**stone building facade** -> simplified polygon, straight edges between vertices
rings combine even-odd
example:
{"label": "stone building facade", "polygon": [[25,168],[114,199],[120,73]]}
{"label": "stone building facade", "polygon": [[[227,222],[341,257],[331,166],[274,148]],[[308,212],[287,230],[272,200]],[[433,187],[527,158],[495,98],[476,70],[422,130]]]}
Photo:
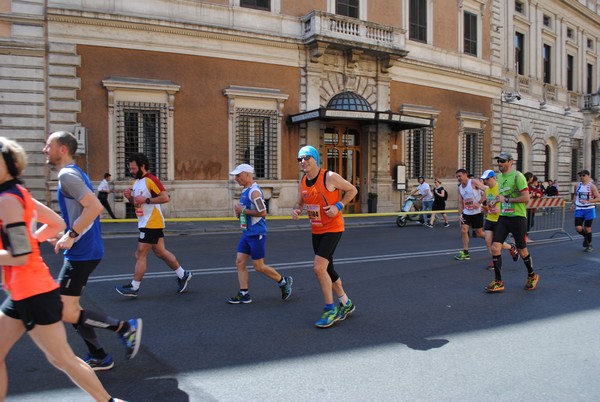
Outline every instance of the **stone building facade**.
{"label": "stone building facade", "polygon": [[[598,8],[595,1],[473,0],[450,1],[416,0],[214,0],[46,1],[0,0],[0,55],[7,63],[2,68],[2,134],[26,142],[33,163],[25,178],[38,197],[54,203],[55,175],[44,168],[41,148],[48,132],[63,129],[76,132],[82,141],[78,163],[98,182],[106,170],[114,174],[114,209],[121,218],[132,214],[121,193],[129,184],[126,156],[140,150],[151,155],[152,169],[166,185],[173,201],[164,209],[168,217],[229,216],[240,191],[227,174],[236,163],[248,162],[256,166],[258,180],[267,195],[270,214],[287,215],[296,197],[299,170],[295,155],[302,144],[318,147],[324,167],[340,172],[360,189],[356,200],[346,208],[348,212],[366,212],[369,194],[376,193],[378,212],[397,211],[419,175],[442,178],[454,199],[454,171],[461,166],[477,174],[493,165],[492,156],[502,148],[520,155],[521,168],[544,178],[543,170],[566,184],[575,166],[587,166],[595,161],[598,133],[597,113],[589,86],[597,87]],[[517,32],[527,37],[527,61],[516,74],[514,39]],[[544,83],[540,45],[553,45],[552,83]],[[567,53],[576,59],[576,85],[568,91],[564,67]],[[553,29],[543,28],[548,16]]]}

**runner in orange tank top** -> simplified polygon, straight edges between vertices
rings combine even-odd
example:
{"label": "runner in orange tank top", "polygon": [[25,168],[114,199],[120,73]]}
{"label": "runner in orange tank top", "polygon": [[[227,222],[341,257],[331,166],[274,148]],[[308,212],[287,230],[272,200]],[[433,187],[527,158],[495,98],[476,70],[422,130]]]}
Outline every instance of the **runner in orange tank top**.
{"label": "runner in orange tank top", "polygon": [[[40,254],[38,243],[54,238],[67,227],[61,217],[31,197],[27,190],[20,186],[18,178],[26,166],[26,154],[22,147],[15,142],[4,137],[0,137],[0,265],[2,269],[3,287],[8,296],[0,308],[0,401],[4,401],[7,395],[8,379],[6,357],[13,346],[21,337],[27,331],[34,343],[44,352],[49,362],[69,376],[73,382],[85,391],[97,401],[117,401],[108,394],[91,368],[75,355],[67,342],[66,331],[61,320],[63,308],[58,288]],[[38,229],[37,224],[38,219],[43,225]]]}
{"label": "runner in orange tank top", "polygon": [[[312,229],[312,241],[315,254],[314,261],[314,271],[323,292],[325,307],[321,317],[315,324],[319,328],[329,327],[339,320],[343,320],[355,310],[355,306],[345,293],[341,279],[334,268],[333,255],[344,230],[344,223],[342,212],[344,205],[352,201],[357,194],[356,187],[336,173],[321,169],[318,151],[313,146],[303,146],[298,153],[298,160],[301,170],[306,174],[300,181],[297,201],[292,211],[292,219],[297,220],[305,207]],[[334,303],[333,292],[338,296],[339,306]],[[340,190],[343,194],[343,198],[339,199]]]}

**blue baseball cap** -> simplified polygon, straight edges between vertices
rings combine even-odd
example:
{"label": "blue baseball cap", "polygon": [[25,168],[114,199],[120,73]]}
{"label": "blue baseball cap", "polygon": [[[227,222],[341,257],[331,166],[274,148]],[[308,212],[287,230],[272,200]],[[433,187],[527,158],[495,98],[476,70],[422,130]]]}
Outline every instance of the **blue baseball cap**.
{"label": "blue baseball cap", "polygon": [[320,160],[318,151],[312,146],[308,145],[303,147],[299,150],[298,154],[298,158],[300,158],[304,156],[310,156],[315,159],[316,163],[320,166]]}
{"label": "blue baseball cap", "polygon": [[492,170],[486,170],[482,175],[480,178],[484,180],[492,177],[496,177],[496,175],[494,171]]}

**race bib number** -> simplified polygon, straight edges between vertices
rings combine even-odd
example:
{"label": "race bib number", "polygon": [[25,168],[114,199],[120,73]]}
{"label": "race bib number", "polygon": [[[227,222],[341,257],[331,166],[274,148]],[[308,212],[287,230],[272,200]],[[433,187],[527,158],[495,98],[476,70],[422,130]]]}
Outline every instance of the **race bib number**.
{"label": "race bib number", "polygon": [[513,206],[512,203],[508,203],[504,202],[502,204],[502,212],[507,213],[514,213],[515,211]]}
{"label": "race bib number", "polygon": [[311,204],[309,204],[305,207],[307,207],[307,215],[312,225],[322,225],[321,209],[319,205]]}
{"label": "race bib number", "polygon": [[493,214],[497,214],[499,213],[499,209],[495,197],[494,197],[487,200],[488,209],[488,213]]}
{"label": "race bib number", "polygon": [[473,198],[468,198],[463,200],[464,208],[468,210],[472,210],[475,209],[474,200]]}

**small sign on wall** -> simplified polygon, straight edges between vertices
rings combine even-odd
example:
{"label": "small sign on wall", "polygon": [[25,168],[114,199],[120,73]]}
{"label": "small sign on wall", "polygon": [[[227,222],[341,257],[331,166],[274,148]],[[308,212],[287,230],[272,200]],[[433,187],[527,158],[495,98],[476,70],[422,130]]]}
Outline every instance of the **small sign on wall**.
{"label": "small sign on wall", "polygon": [[84,127],[79,125],[76,125],[74,130],[74,134],[78,142],[78,145],[77,154],[82,155],[86,154],[87,150],[87,128]]}
{"label": "small sign on wall", "polygon": [[406,190],[406,166],[404,165],[397,165],[396,170],[396,180],[397,190]]}

